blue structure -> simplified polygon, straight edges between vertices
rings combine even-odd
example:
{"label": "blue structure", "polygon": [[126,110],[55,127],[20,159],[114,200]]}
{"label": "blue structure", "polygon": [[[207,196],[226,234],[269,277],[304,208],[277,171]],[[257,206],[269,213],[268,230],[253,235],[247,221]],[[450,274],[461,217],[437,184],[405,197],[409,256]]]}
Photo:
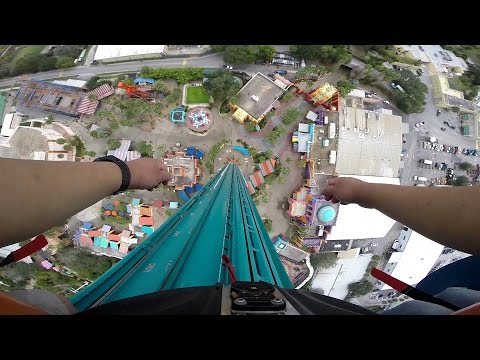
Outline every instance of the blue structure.
{"label": "blue structure", "polygon": [[236,145],[232,147],[233,149],[234,150],[239,152],[246,156],[250,155],[249,154],[248,148],[247,150],[246,148]]}
{"label": "blue structure", "polygon": [[190,199],[186,192],[182,190],[180,191],[178,191],[178,194],[181,201],[183,205],[184,204]]}
{"label": "blue structure", "polygon": [[137,85],[142,85],[146,84],[149,85],[153,85],[155,82],[155,80],[151,78],[143,78],[139,77],[139,78],[134,79],[134,83]]}
{"label": "blue structure", "polygon": [[170,114],[170,120],[175,123],[185,123],[186,119],[185,121],[186,114],[185,109],[182,107],[173,108]]}
{"label": "blue structure", "polygon": [[185,186],[184,190],[186,194],[190,197],[193,196],[194,190],[193,188],[189,186]]}
{"label": "blue structure", "polygon": [[195,152],[196,148],[194,147],[187,147],[186,151],[186,155],[189,156],[193,156]]}
{"label": "blue structure", "polygon": [[201,184],[196,183],[195,185],[194,183],[194,189],[195,191],[199,191],[204,188],[203,187]]}
{"label": "blue structure", "polygon": [[335,218],[336,214],[336,212],[334,208],[330,205],[325,205],[320,208],[317,212],[317,218],[321,221],[327,223],[331,221]]}
{"label": "blue structure", "polygon": [[71,301],[79,311],[118,300],[162,290],[230,283],[228,268],[223,265],[222,256],[227,256],[232,263],[237,281],[263,281],[285,288],[292,288],[291,283],[280,261],[246,185],[244,178],[238,166],[234,164],[228,164],[212,178],[204,188],[171,216],[165,223],[119,262],[91,284],[73,297]]}
{"label": "blue structure", "polygon": [[196,150],[194,155],[195,159],[201,159],[203,158],[205,154],[201,150],[197,149]]}

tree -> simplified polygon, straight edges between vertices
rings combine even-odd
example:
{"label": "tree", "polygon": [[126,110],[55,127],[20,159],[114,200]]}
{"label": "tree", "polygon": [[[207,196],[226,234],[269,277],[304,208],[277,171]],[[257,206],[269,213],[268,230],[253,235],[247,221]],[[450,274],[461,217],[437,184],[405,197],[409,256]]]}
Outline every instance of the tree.
{"label": "tree", "polygon": [[182,93],[180,88],[176,87],[166,98],[167,102],[172,103],[173,103],[179,100],[181,96]]}
{"label": "tree", "polygon": [[149,77],[152,69],[148,66],[142,66],[140,71],[140,75],[144,77]]}
{"label": "tree", "polygon": [[454,180],[452,184],[455,186],[465,186],[471,183],[470,182],[468,178],[469,177],[463,176],[459,176]]}
{"label": "tree", "polygon": [[340,95],[341,96],[343,97],[348,95],[351,91],[355,89],[355,86],[352,81],[348,80],[339,80],[337,83],[337,88]]}
{"label": "tree", "polygon": [[151,144],[149,144],[145,141],[141,141],[137,144],[136,149],[143,157],[148,157],[152,158],[153,156],[153,148]]}
{"label": "tree", "polygon": [[348,287],[349,292],[355,297],[365,295],[371,292],[373,288],[373,285],[366,279],[361,280],[361,281],[349,284]]}
{"label": "tree", "polygon": [[245,125],[245,129],[249,132],[255,132],[256,130],[257,123],[256,125],[256,123],[252,121],[248,121]]}
{"label": "tree", "polygon": [[51,124],[53,122],[54,118],[52,115],[49,115],[47,118],[46,122],[47,124]]}
{"label": "tree", "polygon": [[59,57],[57,61],[56,67],[60,69],[65,68],[73,67],[75,65],[74,62],[74,58],[70,57]]}
{"label": "tree", "polygon": [[85,85],[85,86],[88,90],[92,90],[98,87],[98,80],[100,79],[98,75],[97,77],[96,75],[89,79]]}
{"label": "tree", "polygon": [[257,48],[256,58],[262,60],[264,60],[268,62],[271,62],[276,52],[276,50],[273,46],[267,45],[258,45]]}
{"label": "tree", "polygon": [[263,223],[268,233],[269,231],[269,234],[272,230],[272,220],[268,218],[264,218],[263,221]]}
{"label": "tree", "polygon": [[56,143],[62,145],[60,144],[65,144],[66,142],[67,141],[63,138],[60,138],[56,140]]}
{"label": "tree", "polygon": [[225,47],[224,58],[224,62],[236,65],[241,64],[248,64],[254,61],[256,56],[255,51],[256,51],[255,46],[251,45],[229,45]]}
{"label": "tree", "polygon": [[324,253],[319,253],[310,255],[310,260],[312,267],[316,268],[317,269],[325,269],[330,268],[336,266],[337,260],[338,260],[337,255],[335,252],[328,252]]}
{"label": "tree", "polygon": [[160,80],[158,80],[154,83],[153,88],[154,90],[161,93],[166,93],[168,90],[167,86],[165,82]]}
{"label": "tree", "polygon": [[87,155],[90,157],[92,157],[92,158],[96,156],[96,152],[94,151],[87,151],[86,154]]}
{"label": "tree", "polygon": [[281,100],[287,102],[293,99],[294,97],[294,96],[291,92],[287,91],[288,92],[285,92],[281,98]]}
{"label": "tree", "polygon": [[466,171],[470,170],[473,166],[471,163],[467,162],[463,162],[459,164],[459,168],[462,170]]}
{"label": "tree", "polygon": [[296,109],[294,108],[290,108],[286,110],[283,117],[282,118],[282,123],[286,125],[288,125],[294,122],[300,116],[300,112]]}
{"label": "tree", "polygon": [[234,77],[230,72],[218,71],[216,74],[217,76],[208,79],[204,84],[204,88],[214,99],[218,101],[222,101],[233,96],[237,93],[240,88]]}
{"label": "tree", "polygon": [[221,52],[225,51],[225,50],[227,46],[228,45],[210,45],[211,51],[214,52]]}
{"label": "tree", "polygon": [[121,145],[121,141],[117,139],[110,139],[108,142],[108,149],[113,150],[118,149]]}
{"label": "tree", "polygon": [[39,65],[41,61],[42,56],[39,54],[28,54],[21,58],[16,61],[13,67],[12,74],[12,75],[16,75],[28,73],[34,73],[38,71]]}
{"label": "tree", "polygon": [[289,163],[293,160],[289,157],[287,157],[286,162]]}
{"label": "tree", "polygon": [[73,149],[73,146],[69,144],[65,144],[63,148],[64,148],[65,151],[69,151]]}
{"label": "tree", "polygon": [[38,71],[42,72],[56,69],[57,62],[57,58],[56,58],[52,56],[46,56],[42,58],[41,59],[38,65]]}
{"label": "tree", "polygon": [[293,54],[303,59],[308,60],[316,60],[318,59],[322,62],[328,64],[343,64],[351,62],[352,56],[347,46],[343,45],[291,45],[290,49]]}
{"label": "tree", "polygon": [[307,163],[305,160],[302,159],[298,161],[297,164],[299,168],[304,169],[306,167]]}
{"label": "tree", "polygon": [[417,76],[413,75],[411,71],[403,69],[398,72],[399,74],[398,84],[404,89],[404,93],[399,90],[395,90],[395,94],[397,98],[397,105],[399,109],[408,114],[413,113],[419,113],[424,111],[426,103],[425,99],[428,92],[428,88]]}

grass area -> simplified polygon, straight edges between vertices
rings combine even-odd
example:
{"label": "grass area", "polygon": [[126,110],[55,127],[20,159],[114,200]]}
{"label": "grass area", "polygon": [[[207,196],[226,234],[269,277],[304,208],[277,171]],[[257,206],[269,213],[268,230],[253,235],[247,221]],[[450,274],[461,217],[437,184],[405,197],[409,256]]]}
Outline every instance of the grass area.
{"label": "grass area", "polygon": [[0,92],[0,121],[3,121],[3,115],[5,104],[5,98]]}
{"label": "grass area", "polygon": [[47,45],[28,45],[26,46],[21,48],[17,53],[13,59],[12,63],[14,63],[19,59],[27,55],[35,54],[39,54],[45,47]]}
{"label": "grass area", "polygon": [[204,86],[190,86],[188,87],[187,88],[187,104],[207,104],[209,101],[210,96],[208,94],[203,87]]}
{"label": "grass area", "polygon": [[465,92],[468,88],[460,79],[460,78],[455,77],[453,78],[448,78],[448,80],[450,88],[463,92]]}
{"label": "grass area", "polygon": [[470,58],[478,63],[480,63],[480,46],[478,45],[444,45],[443,47],[446,49],[451,51],[455,53],[456,55],[465,59]]}

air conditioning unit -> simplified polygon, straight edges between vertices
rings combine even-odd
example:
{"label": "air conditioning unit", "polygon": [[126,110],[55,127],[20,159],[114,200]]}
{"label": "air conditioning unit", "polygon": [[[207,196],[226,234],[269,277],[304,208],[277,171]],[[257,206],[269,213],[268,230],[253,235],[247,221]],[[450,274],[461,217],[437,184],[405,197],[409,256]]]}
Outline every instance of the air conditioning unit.
{"label": "air conditioning unit", "polygon": [[251,99],[257,102],[259,101],[259,97],[255,95],[253,95],[252,94]]}

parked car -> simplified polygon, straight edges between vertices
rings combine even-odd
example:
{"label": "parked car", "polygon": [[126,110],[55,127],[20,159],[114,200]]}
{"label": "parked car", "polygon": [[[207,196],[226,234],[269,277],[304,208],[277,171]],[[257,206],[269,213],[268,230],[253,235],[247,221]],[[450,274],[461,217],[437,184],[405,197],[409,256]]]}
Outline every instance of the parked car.
{"label": "parked car", "polygon": [[277,71],[273,71],[277,74],[282,75],[286,75],[287,73],[287,71],[285,70],[275,70]]}
{"label": "parked car", "polygon": [[416,122],[415,127],[419,127],[424,125],[425,124],[424,121],[422,121],[417,123]]}
{"label": "parked car", "polygon": [[442,127],[441,128],[442,131],[446,131],[446,128]]}
{"label": "parked car", "polygon": [[233,70],[233,67],[229,65],[224,65],[224,69],[225,68],[229,70]]}

